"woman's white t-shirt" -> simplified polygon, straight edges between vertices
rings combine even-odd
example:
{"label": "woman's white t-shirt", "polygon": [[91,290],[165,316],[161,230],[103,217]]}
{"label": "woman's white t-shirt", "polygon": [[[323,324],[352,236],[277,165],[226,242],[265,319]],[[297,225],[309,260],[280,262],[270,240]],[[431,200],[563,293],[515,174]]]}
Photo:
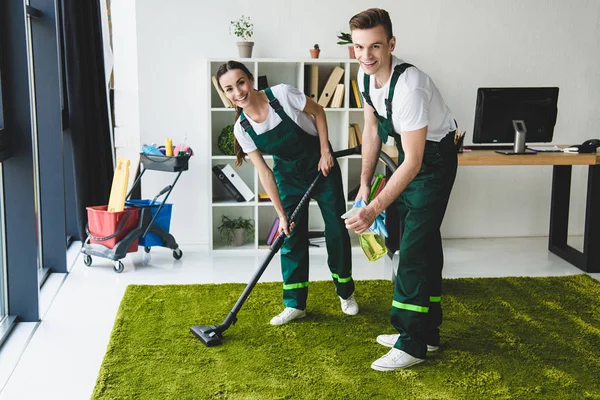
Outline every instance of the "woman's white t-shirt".
{"label": "woman's white t-shirt", "polygon": [[[392,104],[392,122],[395,132],[399,134],[403,131],[412,131],[428,126],[427,140],[438,142],[450,132],[457,128],[451,112],[434,83],[428,75],[416,68],[407,68],[399,78],[396,84]],[[371,75],[370,80],[369,92],[373,105],[380,116],[387,118],[385,100],[388,96],[391,76],[382,88],[375,88],[375,78]],[[357,79],[360,92],[364,92],[364,72],[359,68]],[[392,55],[392,73],[395,66],[404,62]]]}
{"label": "woman's white t-shirt", "polygon": [[[284,84],[279,84],[271,88],[273,95],[279,102],[286,114],[300,127],[309,134],[317,137],[318,135],[314,119],[310,114],[303,112],[307,99],[305,95],[296,88],[290,85]],[[270,105],[268,115],[265,121],[261,123],[257,123],[247,116],[246,117],[257,135],[262,134],[275,128],[282,120]],[[245,153],[254,152],[257,148],[251,137],[246,133],[238,119],[235,124],[234,129],[234,134],[238,142]]]}

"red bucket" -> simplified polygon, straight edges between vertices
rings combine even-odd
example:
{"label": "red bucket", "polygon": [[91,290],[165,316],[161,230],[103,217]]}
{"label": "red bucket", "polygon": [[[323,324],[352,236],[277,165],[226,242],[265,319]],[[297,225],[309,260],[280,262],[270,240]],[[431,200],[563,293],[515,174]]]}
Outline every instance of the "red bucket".
{"label": "red bucket", "polygon": [[[124,211],[116,212],[107,212],[108,205],[100,206],[87,207],[88,223],[89,232],[92,237],[101,238],[111,236],[121,228],[117,235],[109,239],[101,241],[96,239],[90,238],[90,243],[99,244],[111,249],[131,231],[137,227],[139,222],[140,208],[125,208]],[[136,252],[138,247],[138,238],[128,248],[127,252]]]}

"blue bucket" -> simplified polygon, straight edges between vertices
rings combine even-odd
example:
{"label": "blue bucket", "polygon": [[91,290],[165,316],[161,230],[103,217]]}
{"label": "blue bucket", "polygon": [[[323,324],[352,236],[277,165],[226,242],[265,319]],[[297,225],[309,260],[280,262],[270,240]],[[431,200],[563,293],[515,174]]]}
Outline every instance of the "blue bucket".
{"label": "blue bucket", "polygon": [[[172,204],[165,202],[163,207],[153,223],[153,226],[156,226],[168,233],[170,228],[170,224],[172,209]],[[139,239],[139,246],[147,247],[160,246],[164,246],[164,244],[158,236],[152,233],[148,233],[145,237]],[[162,203],[160,202],[155,202],[150,207],[151,200],[128,200],[126,204],[139,207],[146,207],[150,208],[151,215],[154,216]]]}

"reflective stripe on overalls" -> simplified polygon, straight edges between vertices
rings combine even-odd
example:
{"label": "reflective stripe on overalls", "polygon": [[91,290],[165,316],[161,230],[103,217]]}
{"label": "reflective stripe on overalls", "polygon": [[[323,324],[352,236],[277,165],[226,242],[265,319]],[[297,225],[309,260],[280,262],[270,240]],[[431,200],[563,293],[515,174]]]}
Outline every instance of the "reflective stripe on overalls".
{"label": "reflective stripe on overalls", "polygon": [[[399,262],[391,311],[391,322],[401,335],[394,346],[418,358],[425,358],[428,345],[439,345],[439,327],[442,321],[441,298],[443,255],[440,228],[456,174],[457,164],[456,148],[453,141],[454,133],[450,133],[439,142],[426,141],[421,169],[396,201],[399,219],[403,227],[400,248]],[[404,154],[401,143],[401,136],[394,131],[392,121],[392,102],[396,84],[401,74],[412,65],[404,63],[395,67],[390,83],[389,94],[385,101],[387,114],[387,119],[374,112],[378,120],[378,135],[384,144],[389,136],[394,137],[399,153],[399,165],[404,161]],[[365,75],[363,96],[366,102],[374,108],[369,95],[370,76]]]}
{"label": "reflective stripe on overalls", "polygon": [[[271,107],[283,121],[270,131],[257,135],[242,111],[239,122],[263,154],[272,154],[274,160],[273,171],[282,203],[287,214],[291,214],[318,173],[318,165],[320,158],[320,145],[319,138],[306,133],[287,115],[277,99],[273,95],[271,88],[265,89]],[[325,236],[329,267],[339,296],[347,298],[354,292],[354,282],[351,276],[351,251],[349,234],[340,216],[346,211],[340,169],[336,160],[329,174],[314,189],[311,197],[317,201],[325,224]],[[308,211],[299,215],[292,233],[285,240],[281,249],[281,262],[283,281],[283,298],[285,306],[305,310],[308,290],[309,273],[308,236]]]}

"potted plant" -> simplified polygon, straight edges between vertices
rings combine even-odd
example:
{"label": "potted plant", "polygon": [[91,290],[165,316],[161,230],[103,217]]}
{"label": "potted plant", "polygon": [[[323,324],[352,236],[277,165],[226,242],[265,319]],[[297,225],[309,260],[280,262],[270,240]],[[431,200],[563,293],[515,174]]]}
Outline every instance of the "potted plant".
{"label": "potted plant", "polygon": [[241,40],[236,43],[238,47],[238,51],[240,58],[251,58],[254,42],[249,40],[253,35],[253,25],[249,17],[242,16],[236,20],[230,21],[230,34],[232,33]]}
{"label": "potted plant", "polygon": [[320,50],[319,46],[320,45],[316,44],[314,46],[310,51],[311,58],[315,59],[319,58]]}
{"label": "potted plant", "polygon": [[354,48],[352,40],[351,35],[350,33],[340,32],[337,36],[338,40],[337,44],[340,45],[348,45],[349,54],[349,58],[353,59],[357,58],[355,56]]}
{"label": "potted plant", "polygon": [[224,244],[232,244],[235,246],[241,246],[248,240],[253,239],[254,229],[254,221],[251,219],[247,219],[240,217],[232,219],[225,215],[222,215],[221,220],[221,224],[218,228],[219,233]]}
{"label": "potted plant", "polygon": [[231,124],[224,127],[218,137],[218,147],[220,151],[221,151],[223,155],[235,155],[234,144],[234,126],[235,125]]}

